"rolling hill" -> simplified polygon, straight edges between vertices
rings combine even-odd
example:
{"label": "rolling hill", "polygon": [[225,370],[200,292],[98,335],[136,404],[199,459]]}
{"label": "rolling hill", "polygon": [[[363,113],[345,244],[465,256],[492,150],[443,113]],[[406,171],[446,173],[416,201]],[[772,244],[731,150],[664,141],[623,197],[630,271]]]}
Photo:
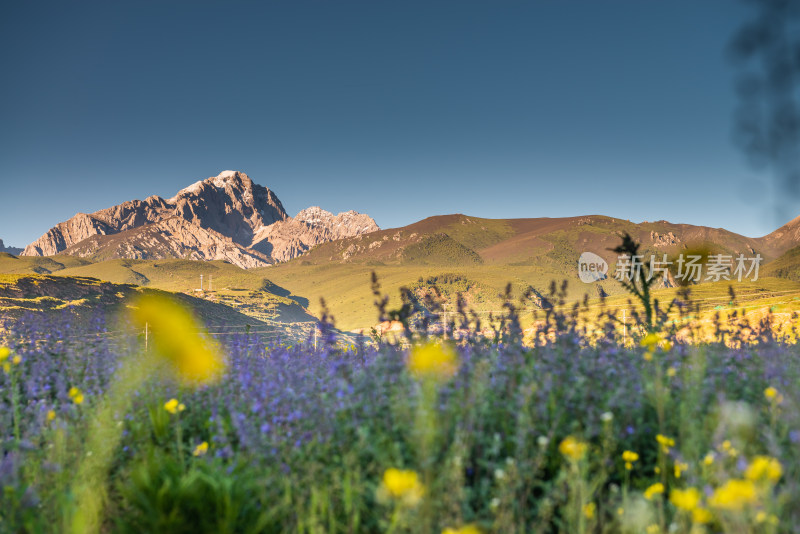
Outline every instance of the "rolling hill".
{"label": "rolling hill", "polygon": [[320,298],[324,298],[342,329],[355,329],[375,325],[378,319],[369,280],[375,271],[385,293],[395,297],[402,286],[422,295],[432,283],[443,291],[445,304],[453,310],[455,292],[465,293],[468,304],[480,313],[498,312],[502,303],[500,296],[508,282],[517,296],[530,287],[545,294],[552,280],[569,280],[568,298],[594,297],[600,293],[623,297],[624,291],[613,278],[586,285],[577,278],[577,259],[583,251],[595,252],[609,263],[609,276],[613,275],[617,255],[609,250],[620,243],[620,233],[627,232],[642,244],[641,254],[670,255],[701,250],[708,253],[753,256],[759,253],[765,261],[761,276],[793,277],[788,269],[800,254],[789,250],[795,244],[797,220],[763,238],[749,238],[721,229],[657,221],[639,223],[603,216],[519,219],[485,219],[456,214],[428,218],[405,227],[371,232],[322,243],[290,261],[266,267],[242,269],[228,261],[195,261],[172,259],[112,259],[97,262],[68,255],[45,257],[18,257],[0,254],[0,273],[38,273],[99,278],[113,282],[195,294],[204,275],[204,296],[226,303],[254,317],[302,320],[321,314]]}

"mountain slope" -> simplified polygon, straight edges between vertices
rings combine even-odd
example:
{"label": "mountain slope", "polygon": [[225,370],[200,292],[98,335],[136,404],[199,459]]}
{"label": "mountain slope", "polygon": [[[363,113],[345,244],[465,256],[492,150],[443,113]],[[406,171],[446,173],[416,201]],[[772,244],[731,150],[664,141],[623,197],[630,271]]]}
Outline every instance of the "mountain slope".
{"label": "mountain slope", "polygon": [[616,254],[610,250],[619,244],[621,234],[626,231],[642,244],[642,252],[647,255],[667,253],[671,255],[693,248],[710,245],[719,253],[735,255],[741,253],[749,256],[759,252],[768,261],[783,252],[781,243],[763,238],[749,238],[724,230],[662,221],[637,223],[598,215],[580,217],[520,219],[485,219],[457,214],[431,217],[405,227],[384,230],[319,245],[302,258],[303,262],[318,264],[327,262],[400,264],[405,263],[429,263],[429,257],[446,255],[444,239],[438,238],[432,241],[433,236],[446,236],[471,251],[487,264],[521,264],[559,269],[572,268],[582,252],[588,251],[600,255],[610,264],[616,261]]}
{"label": "mountain slope", "polygon": [[316,206],[301,211],[293,218],[286,219],[265,227],[254,236],[252,248],[270,256],[278,261],[286,261],[303,254],[314,246],[322,243],[377,231],[379,227],[370,216],[351,211],[345,212],[335,215]]}
{"label": "mountain slope", "polygon": [[[66,310],[85,320],[98,312],[114,314],[123,310],[126,302],[134,296],[143,292],[160,292],[157,290],[140,288],[129,284],[117,284],[88,277],[78,277],[43,275],[6,275],[0,275],[0,318],[17,319],[27,313],[59,313]],[[266,324],[243,314],[225,305],[181,294],[169,294],[174,298],[192,308],[205,323],[222,324],[231,327],[250,325],[266,328]]]}

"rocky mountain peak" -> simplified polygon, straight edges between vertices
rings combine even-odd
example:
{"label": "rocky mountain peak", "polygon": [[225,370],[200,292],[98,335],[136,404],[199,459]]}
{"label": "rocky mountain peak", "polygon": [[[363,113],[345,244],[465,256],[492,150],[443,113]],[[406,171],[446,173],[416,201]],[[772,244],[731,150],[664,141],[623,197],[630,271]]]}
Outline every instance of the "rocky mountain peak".
{"label": "rocky mountain peak", "polygon": [[[244,267],[266,265],[272,260],[285,261],[303,253],[315,244],[379,229],[372,218],[351,211],[335,215],[318,207],[306,208],[292,221],[273,191],[256,183],[246,174],[239,171],[227,170],[182,189],[173,198],[165,199],[153,194],[144,200],[133,200],[89,214],[79,214],[57,225],[25,249],[23,255],[51,255],[62,253],[90,256],[99,254],[98,249],[114,247],[112,252],[105,250],[114,257],[191,257],[195,259],[227,259]],[[113,239],[96,239],[97,236],[118,235]],[[283,223],[292,223],[272,229]],[[204,232],[194,231],[200,227]]]}
{"label": "rocky mountain peak", "polygon": [[318,206],[312,206],[302,210],[294,217],[294,220],[305,223],[312,227],[321,225],[334,218],[334,215]]}

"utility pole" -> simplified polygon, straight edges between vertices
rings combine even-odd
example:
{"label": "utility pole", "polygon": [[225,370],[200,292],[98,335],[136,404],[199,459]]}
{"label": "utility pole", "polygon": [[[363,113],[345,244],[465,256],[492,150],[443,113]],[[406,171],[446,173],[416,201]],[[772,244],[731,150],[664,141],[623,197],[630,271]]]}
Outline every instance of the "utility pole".
{"label": "utility pole", "polygon": [[203,288],[203,276],[204,275],[200,274],[200,289],[202,292]]}
{"label": "utility pole", "polygon": [[146,322],[145,325],[145,352],[149,351],[148,350],[148,337],[149,323]]}
{"label": "utility pole", "polygon": [[210,274],[209,277],[209,291],[212,291],[213,285],[213,274]]}

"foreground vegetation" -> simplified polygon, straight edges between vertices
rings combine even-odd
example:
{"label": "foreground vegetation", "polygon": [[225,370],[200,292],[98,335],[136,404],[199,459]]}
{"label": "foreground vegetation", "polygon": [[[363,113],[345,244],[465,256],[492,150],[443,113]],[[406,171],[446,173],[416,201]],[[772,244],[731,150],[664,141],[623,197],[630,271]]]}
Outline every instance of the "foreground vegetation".
{"label": "foreground vegetation", "polygon": [[0,465],[0,529],[4,532],[578,532],[790,532],[800,524],[800,447],[798,347],[775,336],[768,324],[718,323],[718,341],[692,344],[656,315],[650,328],[627,332],[636,339],[623,346],[617,317],[606,311],[602,337],[581,330],[579,313],[562,314],[556,306],[542,320],[533,345],[525,344],[515,308],[509,301],[495,340],[480,336],[479,316],[455,315],[457,340],[432,339],[425,328],[437,316],[413,316],[413,308],[392,312],[418,331],[406,333],[408,344],[366,343],[341,347],[324,321],[320,345],[284,343],[244,334],[213,340],[200,336],[193,320],[169,304],[138,302],[132,320],[150,323],[148,353],[138,337],[107,337],[103,319],[97,316],[88,332],[76,332],[67,313],[60,320],[31,318],[6,324],[0,383],[3,455]]}

